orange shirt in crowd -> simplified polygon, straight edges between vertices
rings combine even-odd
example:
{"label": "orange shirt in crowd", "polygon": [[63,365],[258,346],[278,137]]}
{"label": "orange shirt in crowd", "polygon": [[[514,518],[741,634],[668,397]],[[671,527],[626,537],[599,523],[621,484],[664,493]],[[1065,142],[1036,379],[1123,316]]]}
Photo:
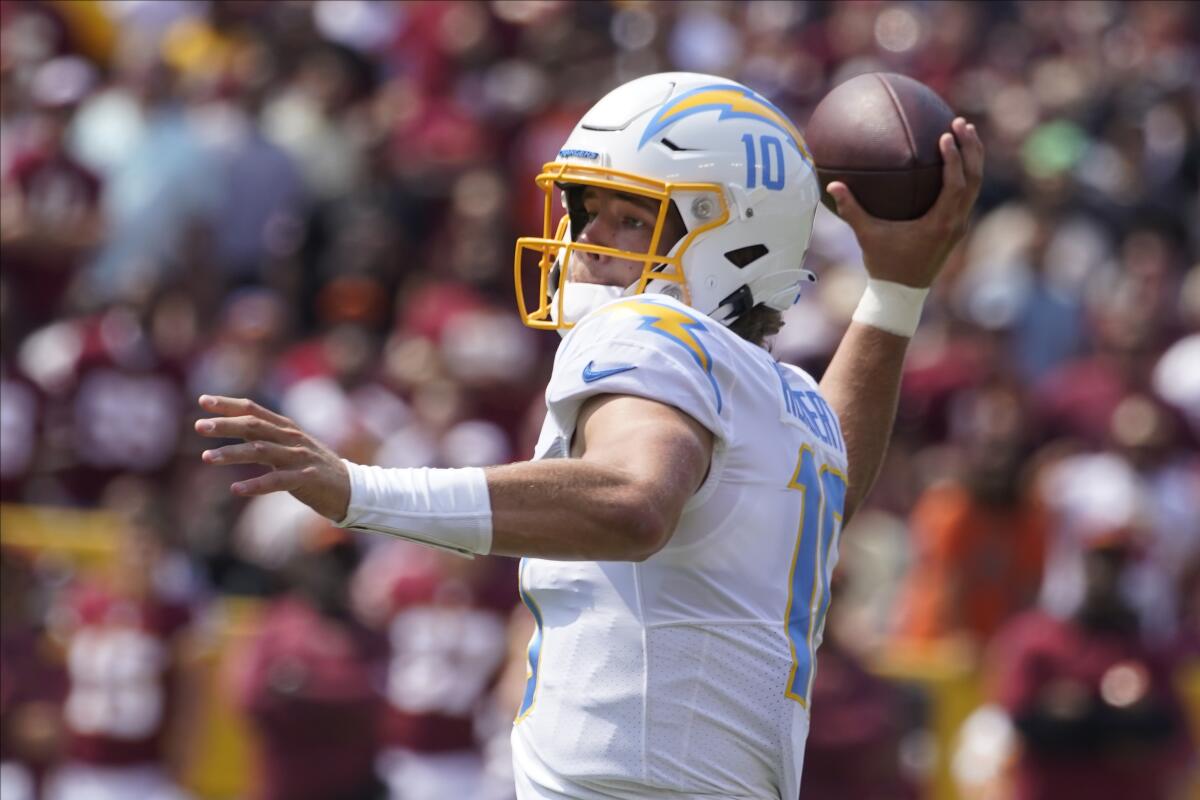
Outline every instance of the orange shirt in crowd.
{"label": "orange shirt in crowd", "polygon": [[952,482],[930,486],[918,501],[911,517],[912,546],[915,558],[903,591],[896,633],[901,640],[928,641],[961,634],[971,635],[981,643],[989,639],[1008,618],[1033,603],[1041,583],[1047,535],[1047,518],[1044,509],[1030,499],[1005,507],[990,507],[976,500],[964,486]]}

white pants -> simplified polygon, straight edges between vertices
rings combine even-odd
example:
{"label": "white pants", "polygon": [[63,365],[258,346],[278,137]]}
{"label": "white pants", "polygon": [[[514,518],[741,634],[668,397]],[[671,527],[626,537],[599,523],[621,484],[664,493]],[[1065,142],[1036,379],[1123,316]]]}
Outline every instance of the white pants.
{"label": "white pants", "polygon": [[46,797],[50,800],[162,800],[188,800],[188,795],[172,783],[163,769],[157,766],[110,767],[73,763],[69,763],[55,771],[48,783]]}

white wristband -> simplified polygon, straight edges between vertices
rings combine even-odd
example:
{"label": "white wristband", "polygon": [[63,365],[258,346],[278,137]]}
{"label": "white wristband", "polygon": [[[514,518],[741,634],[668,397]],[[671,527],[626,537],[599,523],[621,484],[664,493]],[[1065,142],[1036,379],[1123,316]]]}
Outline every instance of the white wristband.
{"label": "white wristband", "polygon": [[490,552],[493,532],[490,499],[484,470],[479,468],[447,469],[399,469],[360,465],[343,459],[350,474],[351,496],[346,516],[336,524],[340,527],[385,533],[469,557]]}
{"label": "white wristband", "polygon": [[869,279],[864,293],[852,317],[853,320],[903,337],[911,337],[917,329],[925,299],[930,289],[912,287],[889,281]]}

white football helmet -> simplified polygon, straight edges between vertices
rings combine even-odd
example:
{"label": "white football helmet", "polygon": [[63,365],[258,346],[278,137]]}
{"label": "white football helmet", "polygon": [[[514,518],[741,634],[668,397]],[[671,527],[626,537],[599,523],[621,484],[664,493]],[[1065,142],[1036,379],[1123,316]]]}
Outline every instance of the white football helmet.
{"label": "white football helmet", "polygon": [[[759,303],[782,311],[796,301],[803,283],[816,279],[802,267],[820,194],[814,166],[801,133],[774,105],[745,86],[721,77],[692,73],[662,73],[638,78],[610,92],[586,113],[559,152],[535,180],[546,196],[542,236],[518,238],[514,266],[518,304],[523,321],[532,328],[567,329],[594,305],[621,294],[662,293],[671,295],[727,325]],[[590,185],[655,199],[661,203],[648,252],[636,253],[575,241],[587,220],[579,207],[581,193],[571,189]],[[640,279],[628,288],[594,287],[565,279],[572,251],[593,252],[643,263]],[[665,255],[655,254],[673,203],[688,232]],[[524,284],[526,250],[539,253],[537,286]],[[565,215],[555,224],[553,195],[558,188]],[[571,299],[572,286],[583,302]]]}

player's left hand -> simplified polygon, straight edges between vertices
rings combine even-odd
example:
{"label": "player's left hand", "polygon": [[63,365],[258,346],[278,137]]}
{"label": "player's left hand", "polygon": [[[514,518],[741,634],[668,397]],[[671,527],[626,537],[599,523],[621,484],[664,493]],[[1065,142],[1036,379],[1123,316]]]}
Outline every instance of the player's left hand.
{"label": "player's left hand", "polygon": [[204,395],[199,398],[199,404],[204,410],[221,416],[197,420],[194,427],[200,435],[210,438],[238,438],[246,442],[204,451],[202,458],[205,463],[218,465],[259,464],[271,468],[265,475],[231,484],[231,492],[241,496],[254,496],[279,491],[287,491],[317,512],[334,521],[345,518],[350,498],[350,483],[347,469],[335,453],[298,428],[292,420],[269,410],[248,399]]}

